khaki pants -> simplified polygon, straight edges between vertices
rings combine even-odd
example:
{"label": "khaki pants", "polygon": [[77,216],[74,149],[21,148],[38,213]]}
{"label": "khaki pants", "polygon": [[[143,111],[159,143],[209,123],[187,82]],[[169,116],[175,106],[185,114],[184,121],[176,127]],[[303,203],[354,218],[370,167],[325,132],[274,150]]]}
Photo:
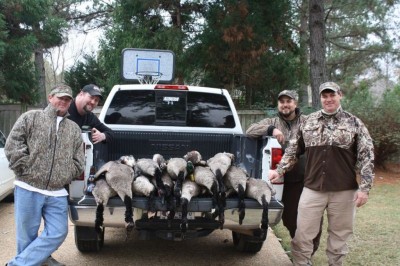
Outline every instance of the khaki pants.
{"label": "khaki pants", "polygon": [[351,190],[334,192],[324,192],[314,191],[304,187],[299,203],[297,225],[297,230],[294,238],[291,243],[293,259],[294,265],[311,265],[311,255],[313,251],[313,240],[319,232],[320,224],[325,209],[327,210],[328,228],[327,250],[326,251],[329,265],[342,265],[343,260],[348,251],[346,242],[353,233],[353,228],[355,212],[355,190]]}

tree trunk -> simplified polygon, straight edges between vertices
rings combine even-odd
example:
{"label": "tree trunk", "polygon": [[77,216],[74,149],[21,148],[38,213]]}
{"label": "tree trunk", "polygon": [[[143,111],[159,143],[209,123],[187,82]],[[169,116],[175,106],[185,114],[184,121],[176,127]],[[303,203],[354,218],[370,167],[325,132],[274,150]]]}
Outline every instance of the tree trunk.
{"label": "tree trunk", "polygon": [[[182,7],[180,1],[178,0],[179,1],[174,1],[173,7],[174,5],[174,10],[172,11],[172,15],[175,16],[175,19],[173,19],[173,23],[175,28],[179,30],[179,36],[181,37],[182,35],[182,9],[181,11]],[[175,79],[177,84],[184,84],[184,80],[183,73],[178,71],[174,73],[176,73],[176,77]],[[183,48],[182,37],[180,40],[178,50],[181,54],[183,52]]]}
{"label": "tree trunk", "polygon": [[[39,96],[38,107],[43,107],[43,108],[47,105],[46,84],[46,77],[44,60],[43,53],[43,48],[40,44],[35,50],[34,54],[34,58],[35,62],[36,72],[38,76],[38,84]],[[34,32],[40,32],[40,28],[39,24],[35,24],[33,28]]]}
{"label": "tree trunk", "polygon": [[38,75],[39,100],[38,105],[38,106],[43,107],[47,106],[46,88],[45,75],[45,69],[43,55],[43,49],[39,48],[35,50],[35,64]]}
{"label": "tree trunk", "polygon": [[324,5],[323,1],[317,0],[309,0],[309,19],[310,41],[310,79],[312,95],[312,107],[316,109],[320,107],[320,99],[318,90],[320,85],[327,80],[326,62],[325,55],[325,30],[324,9]]}
{"label": "tree trunk", "polygon": [[308,83],[309,85],[308,79],[309,75],[308,71],[309,65],[309,47],[308,42],[309,38],[308,33],[308,0],[302,0],[301,6],[299,11],[300,21],[300,29],[299,33],[300,43],[300,61],[302,65],[301,70],[302,71],[301,75],[301,79],[300,96],[301,96],[300,101],[303,105],[308,106],[309,104]]}

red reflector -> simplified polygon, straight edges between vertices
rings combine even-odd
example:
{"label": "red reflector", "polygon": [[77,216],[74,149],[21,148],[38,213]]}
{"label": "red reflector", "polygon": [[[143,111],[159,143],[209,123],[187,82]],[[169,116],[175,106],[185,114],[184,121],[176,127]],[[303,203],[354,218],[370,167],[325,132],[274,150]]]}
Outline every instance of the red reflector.
{"label": "red reflector", "polygon": [[82,172],[82,173],[78,178],[77,176],[76,180],[84,180],[84,172]]}
{"label": "red reflector", "polygon": [[271,169],[274,170],[277,168],[277,165],[280,161],[283,155],[283,152],[281,148],[272,148],[272,156],[271,165]]}
{"label": "red reflector", "polygon": [[157,84],[155,87],[155,89],[163,89],[180,90],[188,90],[188,87],[184,85],[169,85]]}

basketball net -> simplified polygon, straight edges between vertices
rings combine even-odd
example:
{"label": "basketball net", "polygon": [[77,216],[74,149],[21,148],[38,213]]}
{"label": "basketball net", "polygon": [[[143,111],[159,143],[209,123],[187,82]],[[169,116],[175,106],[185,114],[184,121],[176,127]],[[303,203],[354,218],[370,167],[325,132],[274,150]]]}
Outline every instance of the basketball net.
{"label": "basketball net", "polygon": [[137,73],[136,75],[140,84],[157,84],[160,79],[162,75],[162,73],[156,72],[154,74],[146,73]]}

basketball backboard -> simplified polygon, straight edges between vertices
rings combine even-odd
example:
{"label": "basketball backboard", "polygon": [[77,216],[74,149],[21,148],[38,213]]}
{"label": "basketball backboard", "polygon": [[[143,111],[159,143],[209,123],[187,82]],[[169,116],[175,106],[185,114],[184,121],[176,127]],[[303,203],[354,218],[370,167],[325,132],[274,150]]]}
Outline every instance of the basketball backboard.
{"label": "basketball backboard", "polygon": [[127,48],[122,51],[122,79],[129,81],[138,81],[141,83],[149,83],[153,84],[158,83],[171,83],[174,78],[174,52],[167,50],[143,49],[131,48]]}

